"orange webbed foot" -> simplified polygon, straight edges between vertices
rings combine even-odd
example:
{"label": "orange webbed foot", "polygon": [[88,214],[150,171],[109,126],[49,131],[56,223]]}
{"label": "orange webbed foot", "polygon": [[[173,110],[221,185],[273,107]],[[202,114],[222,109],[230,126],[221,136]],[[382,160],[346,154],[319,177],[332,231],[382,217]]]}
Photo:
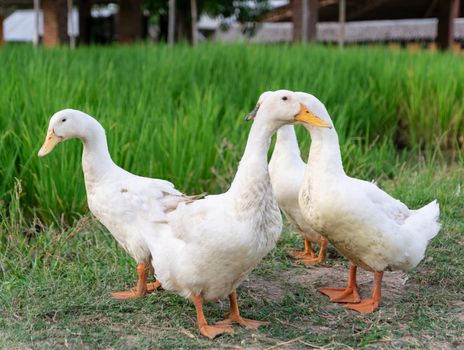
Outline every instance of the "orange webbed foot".
{"label": "orange webbed foot", "polygon": [[241,317],[237,320],[237,322],[238,324],[248,329],[255,330],[262,326],[268,325],[271,322],[265,321],[261,321],[249,319]]}
{"label": "orange webbed foot", "polygon": [[329,297],[331,301],[339,303],[360,303],[361,299],[358,292],[356,288],[318,288],[318,291],[325,295]]}
{"label": "orange webbed foot", "polygon": [[378,308],[379,304],[379,302],[371,298],[364,300],[357,304],[351,304],[345,305],[345,307],[354,310],[363,314],[367,314],[372,313]]}
{"label": "orange webbed foot", "polygon": [[293,250],[289,250],[287,253],[297,260],[298,263],[301,263],[307,266],[312,266],[321,263],[325,260],[328,241],[324,238],[321,238],[320,243],[320,251],[317,257],[311,246],[311,242],[305,239],[305,248],[303,251]]}
{"label": "orange webbed foot", "polygon": [[226,319],[215,324],[224,325],[238,324],[248,329],[255,330],[264,325],[268,324],[270,322],[253,320],[241,317],[238,306],[237,297],[235,289],[229,296],[230,306],[230,312],[225,314]]}
{"label": "orange webbed foot", "polygon": [[358,304],[348,305],[344,307],[354,310],[363,314],[367,314],[372,313],[378,308],[381,298],[381,286],[383,275],[383,271],[376,271],[374,274],[374,286],[371,298],[363,300]]}
{"label": "orange webbed foot", "polygon": [[216,323],[218,325],[225,325],[238,324],[248,329],[255,330],[262,326],[269,324],[269,322],[265,321],[261,321],[249,319],[239,316],[235,315],[231,315],[228,313],[225,315],[227,318],[223,320]]}
{"label": "orange webbed foot", "polygon": [[203,308],[203,299],[201,296],[193,294],[191,298],[196,310],[197,316],[197,325],[200,332],[203,336],[213,339],[217,336],[221,334],[226,333],[233,334],[233,329],[230,325],[226,324],[222,324],[208,325],[207,321],[204,315]]}
{"label": "orange webbed foot", "polygon": [[127,300],[136,299],[144,296],[145,294],[144,292],[143,294],[137,293],[138,292],[134,289],[131,290],[116,292],[111,293],[113,299],[116,300]]}
{"label": "orange webbed foot", "polygon": [[313,254],[309,253],[306,251],[292,250],[288,250],[287,253],[293,258],[298,260],[307,257],[314,257],[314,252]]}
{"label": "orange webbed foot", "polygon": [[356,265],[351,264],[350,267],[347,288],[318,288],[317,290],[323,294],[328,296],[331,301],[341,303],[358,303],[362,300],[359,295],[358,286],[356,282],[356,272],[357,268]]}
{"label": "orange webbed foot", "polygon": [[298,259],[297,263],[300,263],[305,265],[306,266],[311,266],[316,265],[323,262],[324,259],[320,257],[303,257],[299,259]]}
{"label": "orange webbed foot", "polygon": [[213,339],[217,336],[224,333],[233,334],[233,328],[229,325],[221,325],[217,324],[213,325],[207,325],[207,324],[199,327],[200,333],[204,336],[209,337],[207,338]]}
{"label": "orange webbed foot", "polygon": [[137,286],[127,291],[117,292],[112,292],[112,298],[116,300],[128,300],[133,299],[140,298],[152,292],[161,287],[160,281],[151,282],[147,283],[147,278],[149,273],[152,268],[150,262],[145,262],[137,264],[137,273],[138,275]]}
{"label": "orange webbed foot", "polygon": [[161,287],[161,283],[158,281],[154,281],[156,282],[151,282],[146,284],[146,288],[141,290],[137,290],[137,288],[133,288],[127,291],[115,292],[111,293],[114,300],[128,300],[140,298],[148,294],[152,293]]}

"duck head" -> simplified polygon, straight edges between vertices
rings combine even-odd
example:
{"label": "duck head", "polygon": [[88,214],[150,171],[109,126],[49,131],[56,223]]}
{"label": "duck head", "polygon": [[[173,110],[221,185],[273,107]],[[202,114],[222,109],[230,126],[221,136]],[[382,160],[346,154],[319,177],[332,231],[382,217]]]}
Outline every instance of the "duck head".
{"label": "duck head", "polygon": [[[333,127],[332,121],[325,106],[319,99],[312,95],[308,93],[300,92],[294,92],[299,101],[306,107],[308,112],[313,118],[317,118],[320,122],[324,124],[323,126],[329,128]],[[323,125],[316,125],[306,121],[309,117],[301,117],[298,121],[306,125],[310,128],[314,126],[321,126]]]}
{"label": "duck head", "polygon": [[294,124],[299,122],[308,124],[313,126],[320,127],[331,128],[331,124],[318,117],[307,108],[297,93],[287,90],[279,90],[275,91],[269,91],[262,93],[253,111],[248,114],[245,119],[248,120],[261,120],[266,119],[270,122],[274,123],[278,128],[286,124]]}
{"label": "duck head", "polygon": [[84,136],[88,127],[86,120],[91,117],[81,111],[70,109],[65,109],[56,113],[51,117],[45,141],[38,153],[38,157],[43,157],[51,152],[57,144],[65,140],[73,138],[84,138]]}

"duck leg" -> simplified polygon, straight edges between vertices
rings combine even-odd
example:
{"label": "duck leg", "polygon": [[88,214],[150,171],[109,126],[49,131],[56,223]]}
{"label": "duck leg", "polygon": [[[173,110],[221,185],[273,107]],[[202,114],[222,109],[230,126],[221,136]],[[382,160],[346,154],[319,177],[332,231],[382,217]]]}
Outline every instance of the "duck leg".
{"label": "duck leg", "polygon": [[298,259],[299,261],[300,262],[307,266],[310,266],[315,265],[324,261],[325,261],[326,257],[327,248],[328,244],[328,240],[323,237],[321,237],[320,242],[320,248],[319,253],[317,257],[311,256],[312,257],[306,256],[304,256]]}
{"label": "duck leg", "polygon": [[359,312],[365,314],[374,312],[378,307],[381,297],[381,287],[383,275],[383,272],[375,272],[374,279],[374,286],[372,296],[371,298],[363,300],[357,304],[350,304],[345,306],[345,307]]}
{"label": "duck leg", "polygon": [[215,324],[222,325],[230,325],[236,323],[248,329],[252,329],[254,330],[259,328],[257,327],[268,324],[270,322],[253,320],[241,317],[240,314],[237,299],[236,291],[235,290],[229,295],[230,305],[230,311],[225,315],[226,319]]}
{"label": "duck leg", "polygon": [[315,256],[315,254],[311,246],[311,242],[306,239],[304,239],[304,243],[305,247],[303,251],[293,250],[288,250],[288,254],[292,256],[292,257],[296,259],[300,259],[305,257],[309,257],[314,258]]}
{"label": "duck leg", "polygon": [[331,301],[341,303],[358,303],[362,300],[359,295],[359,291],[358,286],[356,282],[356,276],[357,266],[351,263],[350,267],[347,288],[318,288],[318,291],[328,296]]}
{"label": "duck leg", "polygon": [[195,307],[197,316],[197,325],[201,334],[211,339],[213,339],[218,335],[225,333],[233,334],[233,330],[231,326],[226,324],[222,325],[217,324],[213,325],[208,325],[208,324],[204,315],[203,308],[203,301],[202,297],[196,295],[192,295],[192,301]]}
{"label": "duck leg", "polygon": [[149,263],[139,263],[137,267],[138,279],[136,287],[131,289],[127,291],[115,292],[112,293],[112,298],[116,300],[126,300],[138,298],[150,293],[157,289],[161,286],[160,282],[158,281],[147,283],[147,279],[151,268],[151,264]]}
{"label": "duck leg", "polygon": [[[160,282],[156,280],[156,281],[146,283],[147,291],[149,293],[151,293],[155,291],[156,290],[161,288],[161,284]],[[155,274],[155,272],[152,264],[152,260],[150,259],[149,265],[148,276],[154,276]]]}

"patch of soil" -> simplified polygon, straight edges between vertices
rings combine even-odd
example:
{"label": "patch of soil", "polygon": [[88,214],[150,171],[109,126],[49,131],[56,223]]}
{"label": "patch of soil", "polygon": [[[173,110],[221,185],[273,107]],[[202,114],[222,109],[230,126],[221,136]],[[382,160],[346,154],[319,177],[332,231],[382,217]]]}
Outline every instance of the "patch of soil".
{"label": "patch of soil", "polygon": [[282,287],[281,281],[277,280],[270,281],[257,276],[252,276],[244,281],[241,286],[244,289],[246,289],[250,292],[256,294],[261,298],[275,302],[279,301],[284,295],[285,291]]}

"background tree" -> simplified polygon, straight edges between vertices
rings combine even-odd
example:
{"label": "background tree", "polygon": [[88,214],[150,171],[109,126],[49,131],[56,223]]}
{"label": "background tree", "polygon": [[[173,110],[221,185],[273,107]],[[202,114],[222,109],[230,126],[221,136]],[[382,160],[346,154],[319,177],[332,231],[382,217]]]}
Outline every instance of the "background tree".
{"label": "background tree", "polygon": [[[244,30],[249,33],[252,33],[256,27],[256,23],[269,9],[269,0],[251,0],[247,1],[219,0],[196,0],[197,5],[198,17],[205,13],[213,17],[219,16],[224,20],[223,24],[227,26],[229,20],[235,20],[245,25]],[[191,4],[191,0],[176,0],[175,40],[180,41],[192,41]],[[160,29],[160,40],[167,41],[168,21],[168,0],[143,0],[144,8],[151,14],[151,20],[157,23]]]}

